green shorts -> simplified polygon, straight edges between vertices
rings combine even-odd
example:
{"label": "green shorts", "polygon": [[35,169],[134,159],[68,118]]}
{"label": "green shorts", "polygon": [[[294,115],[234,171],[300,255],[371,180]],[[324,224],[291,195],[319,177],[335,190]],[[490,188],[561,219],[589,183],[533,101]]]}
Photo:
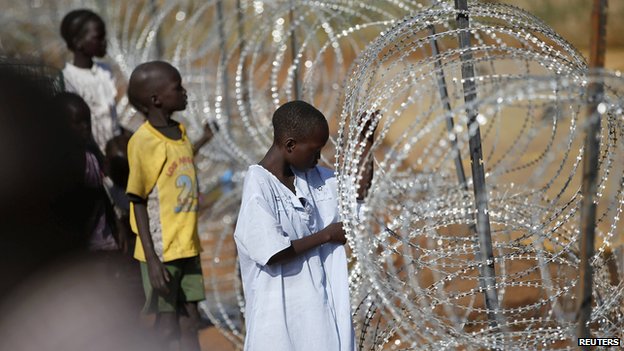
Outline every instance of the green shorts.
{"label": "green shorts", "polygon": [[193,257],[180,259],[163,263],[170,275],[170,280],[168,283],[169,293],[164,295],[154,290],[151,286],[146,262],[140,262],[141,274],[146,298],[146,302],[142,312],[148,313],[175,312],[179,310],[179,306],[185,302],[193,302],[200,301],[205,299],[204,290],[204,285],[199,255]]}

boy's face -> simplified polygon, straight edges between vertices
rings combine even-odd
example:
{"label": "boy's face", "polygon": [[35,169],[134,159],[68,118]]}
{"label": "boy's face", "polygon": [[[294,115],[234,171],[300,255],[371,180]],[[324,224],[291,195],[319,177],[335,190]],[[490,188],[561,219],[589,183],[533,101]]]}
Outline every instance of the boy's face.
{"label": "boy's face", "polygon": [[172,112],[185,110],[187,105],[187,94],[181,82],[181,77],[177,69],[172,67],[162,73],[163,80],[163,84],[158,96],[162,109]]}
{"label": "boy's face", "polygon": [[106,31],[104,23],[97,20],[90,20],[85,23],[82,31],[82,35],[78,40],[76,44],[76,48],[89,57],[96,57],[100,58],[105,56],[107,52],[106,49],[107,45],[106,40]]}
{"label": "boy's face", "polygon": [[305,171],[316,166],[321,155],[321,150],[326,144],[329,137],[328,128],[323,128],[319,127],[311,130],[311,133],[301,140],[293,140],[294,145],[288,145],[289,141],[287,140],[286,148],[292,150],[287,153],[287,161],[291,166],[300,171]]}

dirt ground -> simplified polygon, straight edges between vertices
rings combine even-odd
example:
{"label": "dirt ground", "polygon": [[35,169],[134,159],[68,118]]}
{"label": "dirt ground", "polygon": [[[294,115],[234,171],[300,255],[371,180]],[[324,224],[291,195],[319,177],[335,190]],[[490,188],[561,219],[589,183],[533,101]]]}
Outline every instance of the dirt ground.
{"label": "dirt ground", "polygon": [[216,327],[213,326],[202,329],[199,334],[200,342],[202,351],[233,351],[237,349],[233,345]]}

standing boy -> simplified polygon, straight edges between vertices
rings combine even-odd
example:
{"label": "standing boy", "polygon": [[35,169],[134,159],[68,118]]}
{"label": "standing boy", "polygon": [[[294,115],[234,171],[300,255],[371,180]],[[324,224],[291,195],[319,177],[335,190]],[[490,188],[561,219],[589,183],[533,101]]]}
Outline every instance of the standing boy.
{"label": "standing boy", "polygon": [[55,97],[56,106],[68,123],[72,132],[72,138],[76,143],[76,147],[84,151],[84,156],[82,176],[81,181],[75,184],[66,201],[70,203],[74,210],[76,222],[82,224],[81,233],[88,235],[89,250],[100,253],[104,257],[114,258],[121,243],[125,243],[126,237],[116,230],[114,223],[114,215],[103,185],[104,175],[102,169],[103,156],[94,141],[91,132],[91,116],[89,107],[81,97],[74,93],[62,92]]}
{"label": "standing boy", "polygon": [[101,152],[104,153],[106,142],[121,132],[117,117],[115,100],[117,93],[116,85],[110,68],[102,63],[94,62],[94,58],[102,58],[107,54],[106,33],[106,26],[101,17],[92,11],[85,9],[78,9],[70,12],[64,16],[60,27],[61,34],[73,56],[72,62],[67,62],[63,70],[64,85],[67,91],[76,93],[84,99],[91,111],[91,118],[92,134]]}
{"label": "standing boy", "polygon": [[135,256],[140,262],[146,297],[145,312],[152,311],[157,313],[156,327],[166,339],[171,349],[177,349],[178,341],[181,350],[200,350],[197,335],[199,319],[196,302],[204,299],[204,288],[199,257],[200,247],[197,228],[198,188],[193,158],[193,148],[182,125],[171,119],[172,112],[185,110],[187,103],[186,91],[182,86],[180,73],[167,62],[155,61],[139,65],[133,72],[129,80],[128,97],[135,108],[146,116],[147,120],[133,135],[128,143],[129,175],[127,189],[131,202],[131,229],[140,236],[135,249]]}
{"label": "standing boy", "polygon": [[[274,142],[260,163],[249,167],[244,183],[241,207],[234,236],[237,245],[246,304],[245,311],[246,329],[245,350],[300,351],[311,350],[351,351],[355,348],[350,306],[346,254],[343,246],[346,240],[338,212],[336,179],[333,171],[316,165],[329,136],[328,124],[322,113],[304,101],[291,101],[279,107],[273,114]],[[366,183],[361,189],[367,189]]]}

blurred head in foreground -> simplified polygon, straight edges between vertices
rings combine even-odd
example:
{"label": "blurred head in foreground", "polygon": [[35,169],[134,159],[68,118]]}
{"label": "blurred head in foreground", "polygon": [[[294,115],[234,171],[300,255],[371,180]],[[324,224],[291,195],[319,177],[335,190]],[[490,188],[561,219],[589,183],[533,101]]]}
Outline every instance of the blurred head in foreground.
{"label": "blurred head in foreground", "polygon": [[104,268],[101,259],[81,253],[86,240],[61,223],[60,218],[71,219],[73,214],[56,205],[67,189],[72,187],[82,174],[81,150],[69,123],[52,101],[53,93],[42,83],[45,79],[23,69],[23,65],[6,64],[0,63],[0,159],[0,246],[3,250],[0,260],[0,308],[3,312],[0,322],[0,350],[7,350],[159,350],[150,340],[156,340],[138,327],[136,309],[132,308],[127,285],[111,279]]}

